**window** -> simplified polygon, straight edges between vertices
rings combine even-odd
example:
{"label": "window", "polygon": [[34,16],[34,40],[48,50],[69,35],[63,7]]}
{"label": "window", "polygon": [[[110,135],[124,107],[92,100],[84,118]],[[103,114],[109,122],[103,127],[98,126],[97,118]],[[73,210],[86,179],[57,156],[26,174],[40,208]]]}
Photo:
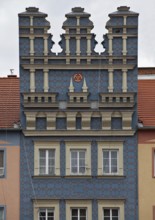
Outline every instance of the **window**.
{"label": "window", "polygon": [[91,175],[91,143],[89,142],[83,141],[85,142],[66,142],[66,175],[75,175],[73,176],[80,175]]}
{"label": "window", "polygon": [[44,175],[55,175],[55,149],[39,149],[39,174]]}
{"label": "window", "polygon": [[84,208],[72,208],[71,211],[71,220],[87,220],[87,210]]}
{"label": "window", "polygon": [[50,208],[39,208],[39,220],[54,220],[54,209]]}
{"label": "window", "polygon": [[0,177],[4,176],[4,150],[0,150]]}
{"label": "window", "polygon": [[33,212],[34,218],[32,219],[37,220],[58,220],[59,218],[59,200],[41,200],[37,199],[39,200],[34,200],[33,203]]}
{"label": "window", "polygon": [[85,158],[85,154],[86,154],[85,150],[71,150],[71,174],[85,174],[86,170]]}
{"label": "window", "polygon": [[98,174],[99,176],[110,175],[123,175],[123,142],[98,142]]}
{"label": "window", "polygon": [[0,207],[0,220],[4,220],[4,207]]}
{"label": "window", "polygon": [[92,201],[90,200],[66,200],[66,219],[69,220],[92,220]]}
{"label": "window", "polygon": [[152,148],[152,177],[155,177],[155,148]]}
{"label": "window", "polygon": [[53,142],[35,141],[34,144],[34,175],[38,176],[38,175],[42,176],[43,175],[56,176],[60,175],[60,143],[58,142]]}
{"label": "window", "polygon": [[124,220],[124,200],[99,200],[98,203],[98,213],[99,219],[97,220]]}
{"label": "window", "polygon": [[119,220],[119,209],[117,208],[104,208],[103,211],[103,220]]}
{"label": "window", "polygon": [[103,150],[103,174],[117,174],[118,172],[118,150],[110,150],[106,149],[108,150]]}

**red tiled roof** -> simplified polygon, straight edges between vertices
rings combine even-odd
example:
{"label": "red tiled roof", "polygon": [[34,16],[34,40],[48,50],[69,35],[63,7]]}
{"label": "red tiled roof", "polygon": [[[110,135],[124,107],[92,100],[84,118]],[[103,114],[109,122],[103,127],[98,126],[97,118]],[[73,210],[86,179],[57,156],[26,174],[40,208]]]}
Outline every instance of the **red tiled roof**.
{"label": "red tiled roof", "polygon": [[20,84],[19,80],[20,79],[15,76],[7,76],[9,77],[1,78],[0,79],[0,128],[12,128],[14,127],[14,123],[19,122],[20,118],[20,93],[19,84]]}
{"label": "red tiled roof", "polygon": [[138,68],[138,74],[141,75],[148,75],[149,74],[150,75],[155,74],[155,68],[153,67],[140,67],[142,68]]}
{"label": "red tiled roof", "polygon": [[[138,80],[138,116],[141,121],[142,121],[144,126],[155,126],[155,79],[145,79],[141,80]],[[148,74],[150,74],[149,72]],[[154,69],[155,71],[155,68]]]}

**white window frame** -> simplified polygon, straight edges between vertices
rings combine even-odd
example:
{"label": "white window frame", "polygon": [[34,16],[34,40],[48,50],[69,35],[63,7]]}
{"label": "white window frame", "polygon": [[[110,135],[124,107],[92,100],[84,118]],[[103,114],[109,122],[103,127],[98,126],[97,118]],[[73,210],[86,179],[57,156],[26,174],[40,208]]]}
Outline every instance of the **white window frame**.
{"label": "white window frame", "polygon": [[[54,174],[51,174],[54,175],[55,175],[55,149],[41,149],[43,148],[39,149],[39,174],[41,175],[52,175],[50,174],[49,171],[49,152],[50,150],[54,150]],[[43,174],[40,173],[40,167],[41,169],[40,160],[40,151],[45,151],[45,173]]]}
{"label": "white window frame", "polygon": [[[54,149],[55,151],[55,175],[53,176],[60,176],[60,142],[50,142],[52,141],[47,142],[39,141],[35,141],[34,144],[34,175],[37,176],[42,176],[42,174],[40,174],[40,152],[38,151],[43,150],[47,150]],[[50,173],[49,176],[51,176]],[[48,177],[48,174],[47,175]]]}
{"label": "white window frame", "polygon": [[[86,220],[88,219],[87,216],[87,208],[83,207],[79,208],[74,208],[76,207],[72,208],[71,209],[71,220],[72,220],[73,216],[72,215],[72,211],[73,209],[77,209],[78,211],[78,217],[77,215],[78,219],[79,220],[80,220],[81,215],[80,217],[80,211],[81,209],[85,209],[86,211]],[[74,217],[75,217],[75,216],[74,215]]]}
{"label": "white window frame", "polygon": [[[98,175],[101,176],[123,176],[124,172],[123,163],[123,142],[98,142]],[[110,150],[108,151],[114,150],[118,150],[118,160],[117,158],[118,172],[116,173],[103,173],[103,150]]]}
{"label": "white window frame", "polygon": [[39,220],[39,211],[41,208],[46,209],[53,209],[54,211],[54,220],[60,219],[59,218],[59,200],[34,200],[33,203],[33,213],[34,217],[33,219],[35,220]]}
{"label": "white window frame", "polygon": [[[78,150],[80,149],[72,149],[70,152],[70,171],[71,175],[85,175],[86,173],[86,151],[87,150],[83,149]],[[80,172],[80,164],[79,166],[80,157],[79,156],[80,152],[85,152],[85,172],[83,173]],[[77,152],[77,173],[73,173],[72,170],[72,152]]]}
{"label": "white window frame", "polygon": [[46,217],[45,215],[46,220],[48,220],[48,214],[49,210],[52,210],[54,214],[54,220],[55,220],[55,213],[54,208],[44,208],[40,207],[38,211],[38,220],[40,220],[40,211],[41,209],[45,209]]}
{"label": "white window frame", "polygon": [[[103,162],[102,169],[103,175],[118,175],[119,165],[119,150],[117,149],[103,149],[102,152],[102,164]],[[117,153],[117,172],[112,172],[112,168],[111,163],[112,165],[112,160],[111,155],[112,151],[116,151]],[[108,160],[109,164],[108,163],[109,168],[109,172],[108,173],[104,172],[104,156],[103,155],[104,151],[108,151],[109,152],[109,156]]]}
{"label": "white window frame", "polygon": [[92,220],[92,201],[90,200],[67,200],[66,203],[66,218],[67,220],[71,220],[72,218],[72,212],[71,214],[72,209],[79,209],[81,208],[86,209],[87,215],[87,220]]}
{"label": "white window frame", "polygon": [[[91,142],[83,141],[85,142],[69,142],[69,141],[65,143],[66,145],[66,175],[69,176],[80,176],[78,175],[86,176],[90,176],[91,174]],[[78,173],[80,174],[76,173],[78,174],[72,174],[71,171],[71,151],[74,150],[85,150],[85,167],[86,167],[85,172],[84,174]]]}
{"label": "white window frame", "polygon": [[110,211],[110,217],[109,215],[110,219],[111,220],[113,219],[112,212],[113,208],[114,209],[118,210],[118,220],[120,219],[120,215],[119,208],[115,207],[112,208],[110,207],[111,208],[105,207],[103,209],[103,220],[105,220],[106,215],[105,217],[104,214],[104,209],[109,209]]}
{"label": "white window frame", "polygon": [[119,211],[119,220],[123,220],[125,219],[124,208],[124,202],[126,201],[122,200],[99,200],[98,203],[98,220],[104,220],[103,215],[103,209],[118,209]]}

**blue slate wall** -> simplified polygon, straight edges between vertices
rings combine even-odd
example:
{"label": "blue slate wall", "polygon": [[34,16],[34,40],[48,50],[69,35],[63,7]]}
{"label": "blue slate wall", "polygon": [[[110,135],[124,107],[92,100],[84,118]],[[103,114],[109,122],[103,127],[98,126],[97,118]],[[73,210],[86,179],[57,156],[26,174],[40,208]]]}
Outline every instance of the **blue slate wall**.
{"label": "blue slate wall", "polygon": [[[137,213],[137,170],[135,169],[137,166],[137,148],[134,146],[137,146],[137,136],[127,138],[121,137],[109,138],[87,138],[89,137],[81,138],[80,136],[80,140],[87,140],[92,142],[91,147],[91,158],[92,174],[92,178],[65,178],[65,166],[66,162],[65,155],[65,138],[62,137],[60,143],[60,159],[61,163],[60,168],[61,174],[61,178],[48,178],[50,179],[38,178],[36,179],[33,177],[34,173],[34,150],[33,140],[38,140],[34,136],[33,139],[29,138],[22,138],[21,157],[22,158],[21,163],[21,212],[22,220],[32,219],[33,213],[31,200],[32,198],[53,199],[58,199],[62,200],[67,199],[93,199],[93,216],[97,216],[96,199],[110,199],[112,198],[119,199],[125,198],[125,211],[126,215],[125,220],[131,220],[136,219]],[[124,177],[116,179],[106,178],[102,179],[97,177],[97,141],[110,141],[108,140],[115,141],[119,140],[124,141],[123,151],[124,155]],[[60,220],[65,220],[65,215],[62,215],[65,211],[64,203],[60,203],[60,210],[62,210],[61,216]],[[54,141],[59,139],[52,138],[48,138],[48,140]],[[69,140],[76,140],[78,139],[73,137]],[[44,137],[42,140],[46,140]],[[32,184],[30,179],[32,178]]]}

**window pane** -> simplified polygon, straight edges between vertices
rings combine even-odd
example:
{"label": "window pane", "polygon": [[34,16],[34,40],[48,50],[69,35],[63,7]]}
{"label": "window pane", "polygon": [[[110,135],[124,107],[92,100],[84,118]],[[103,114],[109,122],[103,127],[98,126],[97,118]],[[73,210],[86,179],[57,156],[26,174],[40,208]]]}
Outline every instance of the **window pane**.
{"label": "window pane", "polygon": [[77,167],[77,159],[72,159],[71,162],[71,166]]}
{"label": "window pane", "polygon": [[79,151],[79,158],[81,159],[85,159],[85,151]]}
{"label": "window pane", "polygon": [[78,209],[72,209],[72,217],[77,217],[78,215]]}
{"label": "window pane", "polygon": [[3,162],[4,155],[4,151],[0,151],[0,168],[3,168],[4,160]]}
{"label": "window pane", "polygon": [[45,158],[46,156],[46,150],[42,150],[38,151],[40,152],[40,157]]}
{"label": "window pane", "polygon": [[80,216],[82,217],[86,217],[86,209],[80,209]]}
{"label": "window pane", "polygon": [[71,170],[72,173],[75,174],[78,172],[77,167],[72,167]]}
{"label": "window pane", "polygon": [[75,151],[71,151],[71,158],[77,159],[77,152]]}
{"label": "window pane", "polygon": [[0,220],[4,220],[4,208],[0,208]]}
{"label": "window pane", "polygon": [[40,167],[40,171],[39,169],[40,173],[41,174],[46,174],[46,168],[44,167]]}
{"label": "window pane", "polygon": [[85,167],[80,167],[79,169],[79,173],[80,173],[84,174],[85,172]]}
{"label": "window pane", "polygon": [[103,153],[103,158],[109,158],[109,151],[104,150]]}
{"label": "window pane", "polygon": [[80,220],[86,220],[86,217],[80,217]]}
{"label": "window pane", "polygon": [[114,217],[118,217],[118,209],[112,209],[112,216]]}
{"label": "window pane", "polygon": [[78,220],[78,217],[72,217],[72,220]]}
{"label": "window pane", "polygon": [[50,175],[54,175],[55,173],[55,167],[49,167],[48,174]]}
{"label": "window pane", "polygon": [[85,159],[80,159],[79,162],[79,166],[81,166],[85,167]]}
{"label": "window pane", "polygon": [[111,156],[112,160],[114,157],[116,160],[117,156],[117,150],[113,151],[111,151]]}
{"label": "window pane", "polygon": [[110,217],[104,217],[104,220],[111,220]]}
{"label": "window pane", "polygon": [[109,173],[110,169],[109,168],[109,159],[104,159],[103,162],[103,172],[105,173]]}
{"label": "window pane", "polygon": [[110,217],[110,209],[104,209],[103,212],[105,217]]}
{"label": "window pane", "polygon": [[49,158],[55,158],[55,150],[53,149],[49,150],[48,149],[49,154]]}
{"label": "window pane", "polygon": [[46,159],[44,158],[40,158],[40,166],[45,166],[46,164]]}

